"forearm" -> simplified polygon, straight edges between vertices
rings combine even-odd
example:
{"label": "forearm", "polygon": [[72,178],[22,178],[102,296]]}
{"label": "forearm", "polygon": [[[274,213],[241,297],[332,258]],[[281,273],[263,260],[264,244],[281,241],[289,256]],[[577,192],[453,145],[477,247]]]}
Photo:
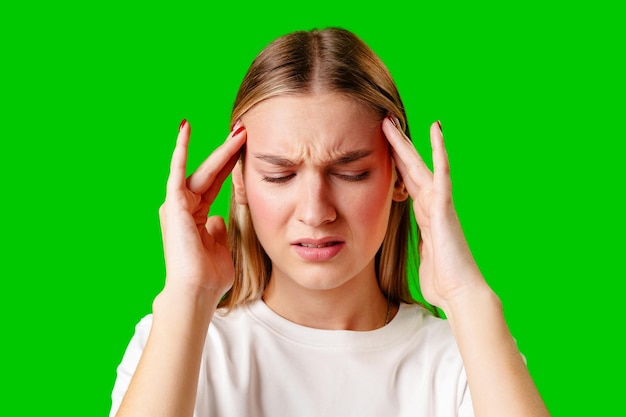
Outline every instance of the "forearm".
{"label": "forearm", "polygon": [[535,386],[506,324],[502,310],[502,306],[497,296],[486,286],[463,295],[450,304],[446,312],[461,353],[465,367],[476,417],[531,416],[550,416]]}
{"label": "forearm", "polygon": [[156,298],[153,307],[153,319],[152,326],[144,351],[117,415],[118,417],[139,416],[161,417],[170,416],[192,416],[194,407],[203,348],[210,321],[219,300],[217,295],[179,289],[171,289],[166,289]]}

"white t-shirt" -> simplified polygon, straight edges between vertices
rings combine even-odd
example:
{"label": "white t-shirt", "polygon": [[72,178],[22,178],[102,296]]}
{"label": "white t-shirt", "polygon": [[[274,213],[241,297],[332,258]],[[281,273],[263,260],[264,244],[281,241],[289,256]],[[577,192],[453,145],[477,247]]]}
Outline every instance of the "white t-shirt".
{"label": "white t-shirt", "polygon": [[[350,331],[313,329],[293,323],[276,314],[263,301],[259,300],[239,307],[226,316],[216,314],[212,320],[205,345],[200,373],[194,417],[261,417],[395,416],[461,417],[474,416],[465,373],[458,349],[447,322],[434,317],[421,306],[402,304],[394,319],[387,326],[371,331]],[[138,325],[118,370],[118,376],[113,390],[111,416],[115,415],[142,353],[151,327],[152,317],[147,315]]]}

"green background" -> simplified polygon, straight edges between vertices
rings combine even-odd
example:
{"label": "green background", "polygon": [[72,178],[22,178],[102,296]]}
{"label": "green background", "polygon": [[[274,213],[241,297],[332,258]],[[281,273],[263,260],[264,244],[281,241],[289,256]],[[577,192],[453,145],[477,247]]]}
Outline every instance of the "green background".
{"label": "green background", "polygon": [[[624,13],[615,4],[599,1],[581,3],[532,1],[483,4],[440,1],[356,3],[323,0],[314,2],[257,3],[231,2],[165,5],[114,2],[70,3],[28,3],[23,6],[0,6],[0,28],[2,56],[1,99],[2,255],[0,305],[2,324],[2,401],[6,415],[107,415],[116,368],[138,320],[151,311],[151,301],[163,285],[164,269],[157,210],[163,200],[168,164],[180,120],[187,117],[193,127],[190,168],[194,168],[227,136],[230,110],[239,83],[254,56],[271,40],[292,30],[341,25],[356,32],[380,55],[394,75],[406,105],[415,144],[429,161],[428,125],[434,120],[442,120],[451,162],[456,205],[473,252],[486,277],[504,302],[506,316],[540,391],[553,415],[615,415],[621,404],[624,368],[622,330],[624,205],[622,201],[624,153]],[[225,214],[228,192],[220,194],[217,212]]]}

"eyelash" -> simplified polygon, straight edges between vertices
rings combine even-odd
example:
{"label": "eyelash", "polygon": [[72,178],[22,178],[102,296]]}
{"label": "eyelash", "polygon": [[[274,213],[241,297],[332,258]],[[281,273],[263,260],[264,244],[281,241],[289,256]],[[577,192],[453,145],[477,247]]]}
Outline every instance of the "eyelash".
{"label": "eyelash", "polygon": [[[364,180],[368,178],[370,174],[368,170],[360,174],[356,175],[332,174],[343,180],[351,182],[356,182]],[[262,177],[262,181],[270,183],[280,184],[284,183],[288,181],[296,175],[294,174],[289,174],[289,175],[278,177],[270,177],[266,176]]]}
{"label": "eyelash", "polygon": [[289,175],[278,177],[270,177],[266,176],[262,177],[262,181],[270,183],[275,183],[279,184],[287,182],[288,180],[292,178],[295,174],[289,174]]}
{"label": "eyelash", "polygon": [[347,181],[355,182],[364,180],[368,178],[370,173],[368,170],[364,172],[356,175],[352,175],[336,174],[335,175],[340,178]]}

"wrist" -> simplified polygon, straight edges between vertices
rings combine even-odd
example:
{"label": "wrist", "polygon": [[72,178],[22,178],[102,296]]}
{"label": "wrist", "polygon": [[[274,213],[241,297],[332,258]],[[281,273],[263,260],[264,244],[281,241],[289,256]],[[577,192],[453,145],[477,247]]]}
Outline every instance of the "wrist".
{"label": "wrist", "polygon": [[206,323],[207,326],[222,296],[218,291],[202,289],[197,287],[180,285],[166,285],[164,289],[158,294],[153,303],[153,312],[154,320],[158,320],[162,317],[175,320],[179,322],[184,321]]}
{"label": "wrist", "polygon": [[495,293],[484,281],[483,283],[460,291],[452,297],[446,301],[445,305],[441,307],[450,322],[455,323],[461,320],[470,320],[477,319],[485,314],[502,314],[502,305],[500,299]]}

